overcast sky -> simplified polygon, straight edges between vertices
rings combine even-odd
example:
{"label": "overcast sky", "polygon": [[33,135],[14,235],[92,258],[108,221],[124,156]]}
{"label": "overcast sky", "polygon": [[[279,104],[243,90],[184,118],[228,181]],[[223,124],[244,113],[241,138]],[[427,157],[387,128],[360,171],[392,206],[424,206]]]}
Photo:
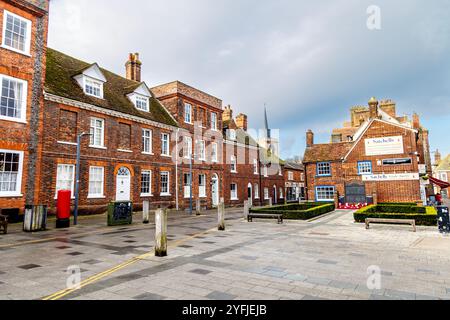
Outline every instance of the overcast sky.
{"label": "overcast sky", "polygon": [[[263,107],[267,104],[270,127],[281,130],[282,157],[304,154],[306,129],[316,132],[316,142],[329,142],[332,128],[341,126],[349,117],[349,108],[354,105],[366,105],[371,95],[381,99],[390,98],[397,102],[398,113],[411,115],[414,111],[421,115],[423,125],[430,129],[432,150],[438,148],[444,153],[450,153],[450,0],[425,1],[421,0],[336,0],[324,1],[272,0],[137,0],[130,2],[119,0],[51,0],[49,46],[68,54],[89,62],[98,62],[102,67],[124,75],[124,65],[129,52],[140,52],[143,65],[143,78],[150,87],[175,80],[180,80],[222,99],[225,105],[231,104],[236,114],[240,112],[248,114],[250,126],[257,129],[263,126]],[[381,10],[381,30],[369,30],[367,8],[376,4]]]}

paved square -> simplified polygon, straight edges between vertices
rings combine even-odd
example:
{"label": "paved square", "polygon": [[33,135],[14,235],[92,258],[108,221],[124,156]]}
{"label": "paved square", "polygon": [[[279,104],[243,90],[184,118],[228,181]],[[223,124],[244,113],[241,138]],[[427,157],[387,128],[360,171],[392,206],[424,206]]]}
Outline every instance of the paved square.
{"label": "paved square", "polygon": [[[155,300],[167,299],[214,300],[242,299],[251,300],[280,299],[293,300],[338,299],[390,300],[407,299],[417,300],[450,299],[450,238],[439,234],[434,227],[418,227],[417,234],[405,226],[374,225],[369,231],[362,225],[354,223],[351,212],[337,211],[312,222],[288,221],[281,226],[269,220],[251,223],[242,220],[242,209],[228,210],[227,230],[223,232],[216,231],[217,214],[213,211],[198,217],[175,214],[169,215],[169,257],[159,258],[147,253],[152,252],[154,224],[144,225],[138,222],[127,228],[109,228],[104,226],[104,217],[81,220],[82,228],[76,227],[69,230],[52,230],[42,233],[25,234],[18,231],[0,239],[1,258],[0,263],[0,299],[41,299],[55,293],[51,299],[97,299],[118,300],[122,299]],[[64,291],[71,273],[66,270],[75,267],[81,272],[82,289]],[[380,287],[376,289],[368,288],[369,267],[380,270]],[[56,249],[70,245],[71,251]],[[128,241],[132,236],[134,243]]]}

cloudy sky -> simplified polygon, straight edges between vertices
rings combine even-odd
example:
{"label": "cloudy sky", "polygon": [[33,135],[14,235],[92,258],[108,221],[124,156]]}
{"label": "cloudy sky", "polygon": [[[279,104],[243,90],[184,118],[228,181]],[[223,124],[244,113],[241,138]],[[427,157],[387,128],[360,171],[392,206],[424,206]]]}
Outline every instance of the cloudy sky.
{"label": "cloudy sky", "polygon": [[[137,0],[130,2],[119,0],[51,0],[49,46],[89,62],[98,62],[101,66],[124,75],[124,64],[129,52],[140,52],[143,65],[143,79],[151,86],[175,80],[180,80],[222,99],[225,104],[231,104],[236,114],[240,112],[248,114],[251,128],[260,128],[263,124],[263,107],[267,104],[270,126],[274,129],[280,129],[282,156],[303,155],[306,129],[313,129],[317,142],[329,142],[332,128],[340,126],[349,116],[348,109],[354,105],[365,105],[372,95],[380,99],[390,98],[397,102],[398,113],[411,115],[414,111],[421,115],[423,125],[431,130],[431,149],[439,148],[443,153],[450,153],[450,0],[425,1],[421,0],[326,0],[316,1],[278,0]],[[381,30],[369,30],[367,8],[376,4],[381,10]]]}

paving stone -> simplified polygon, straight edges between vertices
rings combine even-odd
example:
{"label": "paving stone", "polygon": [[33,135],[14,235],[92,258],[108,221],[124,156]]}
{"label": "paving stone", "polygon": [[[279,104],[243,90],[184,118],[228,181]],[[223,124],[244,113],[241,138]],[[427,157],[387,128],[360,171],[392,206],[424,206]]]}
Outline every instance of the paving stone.
{"label": "paving stone", "polygon": [[156,294],[149,293],[146,293],[133,297],[134,300],[162,300],[166,299],[166,297]]}
{"label": "paving stone", "polygon": [[300,274],[289,274],[284,277],[284,278],[295,281],[305,281],[307,278],[308,277]]}
{"label": "paving stone", "polygon": [[206,275],[211,273],[211,271],[202,269],[196,269],[189,271],[191,273],[203,275]]}
{"label": "paving stone", "polygon": [[72,253],[67,253],[67,255],[73,256],[77,256],[85,254],[81,252],[70,252]]}
{"label": "paving stone", "polygon": [[323,264],[335,265],[339,262],[336,261],[321,259],[316,262]]}
{"label": "paving stone", "polygon": [[82,263],[92,265],[98,264],[103,262],[102,261],[94,259],[90,259],[92,260],[83,261]]}
{"label": "paving stone", "polygon": [[23,265],[18,267],[18,268],[26,270],[29,270],[38,268],[42,267],[40,265],[32,264],[26,264],[28,265]]}
{"label": "paving stone", "polygon": [[386,289],[385,294],[385,296],[391,297],[399,299],[409,300],[413,300],[416,298],[414,293],[407,292],[396,290]]}
{"label": "paving stone", "polygon": [[251,261],[254,261],[258,259],[257,257],[249,256],[240,256],[240,259]]}
{"label": "paving stone", "polygon": [[232,295],[227,293],[218,291],[214,291],[206,296],[206,298],[214,300],[232,300],[236,298],[237,297],[236,295]]}
{"label": "paving stone", "polygon": [[332,287],[343,289],[355,289],[357,286],[358,285],[346,282],[336,281],[331,281],[328,285]]}

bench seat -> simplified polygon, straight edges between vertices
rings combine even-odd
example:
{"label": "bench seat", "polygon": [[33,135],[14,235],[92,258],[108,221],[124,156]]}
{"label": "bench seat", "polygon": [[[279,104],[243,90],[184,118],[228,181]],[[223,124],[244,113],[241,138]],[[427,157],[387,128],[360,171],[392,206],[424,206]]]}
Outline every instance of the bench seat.
{"label": "bench seat", "polygon": [[278,224],[283,224],[283,214],[275,214],[257,213],[250,213],[248,216],[248,222],[252,222],[254,218],[255,219],[276,219],[278,220]]}
{"label": "bench seat", "polygon": [[367,218],[365,221],[366,226],[366,230],[370,228],[370,223],[383,224],[397,224],[410,225],[413,227],[413,231],[416,232],[416,221],[411,219],[393,219],[373,218]]}

